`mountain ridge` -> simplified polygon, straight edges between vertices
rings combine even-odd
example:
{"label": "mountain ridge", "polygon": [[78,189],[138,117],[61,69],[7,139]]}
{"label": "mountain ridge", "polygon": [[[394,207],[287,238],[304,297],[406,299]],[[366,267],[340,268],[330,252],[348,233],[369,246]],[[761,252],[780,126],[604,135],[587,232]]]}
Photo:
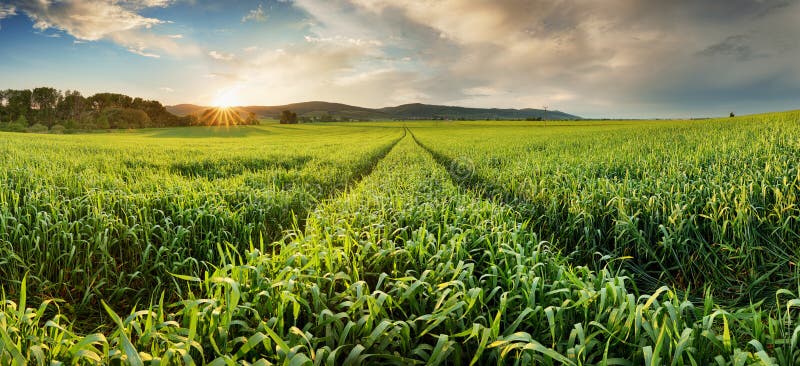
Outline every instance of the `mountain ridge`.
{"label": "mountain ridge", "polygon": [[[402,120],[459,119],[472,120],[513,119],[535,119],[564,120],[583,119],[578,116],[555,110],[547,110],[528,108],[519,109],[507,108],[478,108],[417,103],[404,104],[392,107],[374,108],[368,108],[339,103],[319,101],[309,101],[284,105],[268,106],[239,106],[235,108],[254,113],[261,118],[278,118],[282,110],[290,110],[296,113],[301,117],[312,118],[331,117],[339,119],[368,120],[386,120],[398,119]],[[181,116],[199,113],[211,107],[192,104],[179,104],[165,107],[172,113]]]}

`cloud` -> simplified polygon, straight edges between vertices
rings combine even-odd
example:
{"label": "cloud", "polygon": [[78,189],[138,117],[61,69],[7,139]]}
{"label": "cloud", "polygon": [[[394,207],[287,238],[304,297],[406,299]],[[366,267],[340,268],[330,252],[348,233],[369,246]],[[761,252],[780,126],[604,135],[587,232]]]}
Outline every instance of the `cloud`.
{"label": "cloud", "polygon": [[237,75],[233,73],[223,72],[213,72],[215,73],[210,73],[203,75],[204,78],[211,79],[216,79],[223,80],[227,82],[239,82],[241,78]]}
{"label": "cloud", "polygon": [[249,11],[250,12],[243,17],[240,22],[245,23],[249,21],[262,22],[266,21],[267,17],[262,8],[262,4],[259,4],[257,8]]}
{"label": "cloud", "polygon": [[58,33],[49,33],[37,32],[37,34],[41,35],[48,38],[60,38],[62,34]]}
{"label": "cloud", "polygon": [[175,1],[169,0],[126,0],[126,4],[127,3],[138,9],[142,8],[153,7],[166,7],[172,4]]}
{"label": "cloud", "polygon": [[12,5],[8,5],[0,4],[0,20],[16,15],[16,7]]}
{"label": "cloud", "polygon": [[720,43],[714,44],[697,53],[699,55],[710,57],[719,56],[724,56],[733,57],[739,61],[746,61],[759,58],[767,57],[767,55],[756,53],[751,47],[749,43],[749,37],[746,35],[740,34],[738,35],[733,35],[728,37]]}
{"label": "cloud", "polygon": [[464,95],[477,96],[490,96],[500,94],[500,90],[499,92],[496,88],[482,86],[478,87],[467,88],[463,90]]}
{"label": "cloud", "polygon": [[[443,0],[422,2],[411,0],[297,0],[293,3],[311,18],[311,34],[305,38],[308,43],[339,42],[349,39],[376,39],[372,54],[382,54],[389,59],[410,60],[392,67],[412,75],[419,88],[434,102],[481,106],[534,107],[546,104],[575,113],[604,116],[677,115],[688,113],[714,113],[736,103],[755,99],[778,88],[787,94],[779,100],[788,103],[799,98],[800,81],[790,75],[800,75],[800,42],[796,37],[800,30],[796,17],[800,10],[800,2],[793,0],[677,0],[666,2],[639,0],[611,0],[600,2],[533,0],[503,0],[491,1]],[[370,64],[370,58],[353,60],[354,64]],[[779,75],[784,75],[782,83],[771,82]],[[709,105],[698,105],[698,100],[707,100]],[[381,74],[364,74],[376,78]]]}
{"label": "cloud", "polygon": [[160,87],[159,90],[169,93],[175,92],[173,91],[175,90],[169,87]]}
{"label": "cloud", "polygon": [[304,38],[306,42],[313,43],[327,42],[332,43],[345,44],[343,43],[351,44],[357,46],[362,46],[366,45],[373,46],[381,46],[382,42],[378,40],[372,39],[365,39],[351,38],[339,36],[333,37],[317,37],[306,35]]}
{"label": "cloud", "polygon": [[62,31],[81,41],[111,40],[133,53],[148,57],[159,57],[155,50],[177,55],[195,53],[198,48],[188,45],[179,45],[173,41],[176,37],[158,35],[150,31],[153,27],[168,22],[160,19],[141,15],[137,12],[143,8],[168,6],[171,2],[163,0],[137,0],[119,1],[115,0],[93,1],[66,0],[53,2],[45,0],[26,1],[16,0],[14,6],[21,12],[25,13],[33,22],[34,28],[40,31],[54,29]]}
{"label": "cloud", "polygon": [[52,28],[62,30],[81,40],[96,41],[117,32],[140,28],[148,28],[164,22],[158,19],[144,17],[113,2],[93,2],[73,1],[55,2],[51,3],[46,1],[32,1],[19,4],[20,10],[24,12],[33,20],[35,28],[41,31]]}
{"label": "cloud", "polygon": [[157,54],[147,52],[144,47],[128,47],[127,50],[132,53],[145,57],[156,58],[160,58],[161,56]]}
{"label": "cloud", "polygon": [[210,57],[216,60],[225,61],[230,61],[234,59],[236,55],[229,53],[227,54],[215,51],[210,51],[208,54]]}
{"label": "cloud", "polygon": [[[306,100],[326,100],[371,106],[379,106],[424,96],[415,85],[418,77],[410,72],[394,69],[374,45],[343,41],[339,42],[305,42],[285,45],[277,49],[260,49],[251,51],[246,58],[234,59],[230,62],[218,63],[212,77],[217,89],[236,85],[244,104],[288,103]],[[216,55],[228,58],[224,53]]]}

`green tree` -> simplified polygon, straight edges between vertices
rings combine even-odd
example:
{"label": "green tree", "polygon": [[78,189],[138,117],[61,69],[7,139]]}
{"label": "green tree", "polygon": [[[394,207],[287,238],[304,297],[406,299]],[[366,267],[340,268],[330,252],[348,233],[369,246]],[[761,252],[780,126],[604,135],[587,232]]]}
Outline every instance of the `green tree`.
{"label": "green tree", "polygon": [[194,126],[200,124],[200,119],[195,115],[187,115],[182,117],[178,117],[176,120],[178,124],[175,126]]}
{"label": "green tree", "polygon": [[79,123],[77,120],[73,119],[67,119],[64,123],[64,128],[69,131],[79,128]]}
{"label": "green tree", "polygon": [[280,123],[283,124],[297,124],[298,122],[298,118],[296,113],[289,110],[285,110],[281,112],[280,119]]}
{"label": "green tree", "polygon": [[84,113],[86,113],[89,107],[86,98],[83,97],[80,92],[67,90],[64,94],[62,99],[59,102],[56,108],[56,115],[59,120],[79,120]]}
{"label": "green tree", "polygon": [[109,121],[108,116],[105,114],[99,113],[93,123],[94,124],[89,124],[85,125],[86,128],[91,129],[110,129],[111,125]]}
{"label": "green tree", "polygon": [[[42,87],[31,90],[0,90],[0,121],[15,121],[21,116],[25,117],[25,129],[36,122],[51,127],[56,124],[63,124],[67,130],[80,129],[134,128],[188,126],[197,123],[197,117],[179,117],[169,112],[160,102],[114,93],[98,93],[87,98],[82,96],[80,92],[67,90],[63,92],[50,87]],[[13,123],[6,123],[2,128],[9,129]],[[235,119],[232,124],[238,124]]]}
{"label": "green tree", "polygon": [[35,110],[35,122],[40,123],[49,127],[56,123],[56,107],[61,97],[61,93],[56,89],[49,87],[34,88],[31,94],[31,109]]}
{"label": "green tree", "polygon": [[28,126],[28,121],[32,115],[31,102],[31,97],[32,93],[31,90],[8,90],[6,95],[7,99],[7,110],[9,114],[9,120],[16,119],[24,115],[26,122],[25,128]]}
{"label": "green tree", "polygon": [[247,116],[246,121],[245,123],[249,125],[258,125],[259,123],[259,121],[255,113],[251,112],[248,112]]}
{"label": "green tree", "polygon": [[0,124],[4,121],[9,121],[13,118],[8,114],[7,108],[8,102],[8,94],[10,90],[0,90]]}
{"label": "green tree", "polygon": [[101,114],[106,116],[111,128],[119,129],[136,128],[145,128],[151,125],[150,117],[144,111],[131,108],[120,108],[112,107],[104,110]]}
{"label": "green tree", "polygon": [[107,108],[115,107],[122,108],[131,108],[133,105],[133,98],[126,95],[114,93],[98,93],[88,98],[88,102],[92,110],[97,112],[101,112]]}

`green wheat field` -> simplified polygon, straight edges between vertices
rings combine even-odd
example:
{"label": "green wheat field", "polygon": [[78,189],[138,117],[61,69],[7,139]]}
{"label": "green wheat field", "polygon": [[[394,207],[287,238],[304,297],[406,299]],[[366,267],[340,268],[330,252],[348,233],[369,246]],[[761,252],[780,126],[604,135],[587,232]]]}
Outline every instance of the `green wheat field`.
{"label": "green wheat field", "polygon": [[0,134],[0,364],[77,365],[107,364],[314,365],[396,364],[501,365],[800,365],[800,111],[698,121],[382,122],[244,126],[227,128],[195,127],[65,135]]}

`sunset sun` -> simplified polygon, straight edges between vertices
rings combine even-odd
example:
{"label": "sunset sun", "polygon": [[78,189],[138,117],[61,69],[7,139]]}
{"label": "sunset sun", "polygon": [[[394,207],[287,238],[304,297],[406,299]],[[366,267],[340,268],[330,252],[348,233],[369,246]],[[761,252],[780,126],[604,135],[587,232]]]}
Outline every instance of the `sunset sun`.
{"label": "sunset sun", "polygon": [[213,106],[219,108],[228,108],[236,106],[240,104],[237,98],[238,97],[236,89],[231,88],[222,90],[217,93],[215,98],[212,103]]}

